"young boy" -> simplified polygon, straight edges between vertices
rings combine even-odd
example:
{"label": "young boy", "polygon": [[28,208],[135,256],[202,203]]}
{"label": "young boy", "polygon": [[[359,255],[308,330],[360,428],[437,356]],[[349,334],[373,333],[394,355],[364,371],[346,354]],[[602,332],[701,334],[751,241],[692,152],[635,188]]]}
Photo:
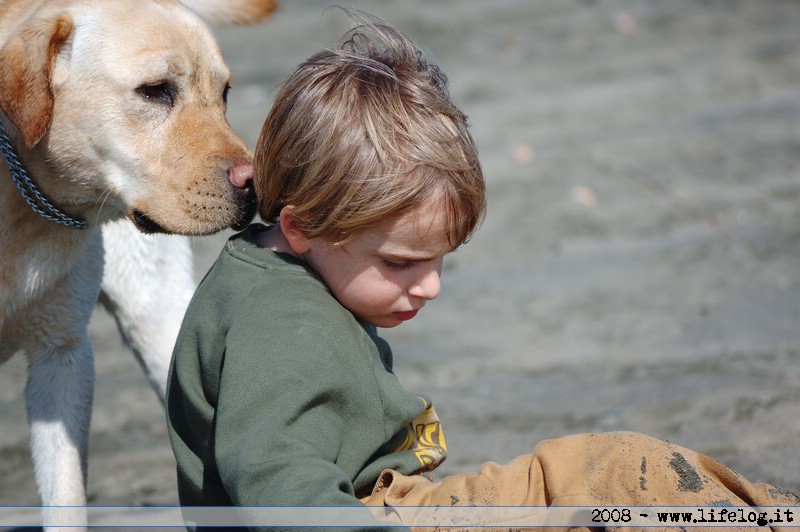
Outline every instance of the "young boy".
{"label": "young boy", "polygon": [[533,452],[503,466],[487,463],[478,474],[456,475],[435,483],[419,473],[431,471],[446,458],[445,440],[430,398],[404,390],[392,371],[392,351],[376,332],[376,327],[394,327],[415,317],[439,293],[443,259],[468,240],[485,213],[484,179],[465,116],[450,100],[445,76],[405,37],[380,20],[353,14],[360,25],[347,34],[342,49],[319,52],[300,65],[280,89],[256,147],[256,187],[261,218],[270,225],[256,224],[231,238],[199,287],[187,313],[175,350],[168,394],[169,432],[177,461],[180,504],[194,506],[513,505],[785,505],[797,501],[766,486],[752,484],[711,459],[647,436],[625,433],[572,436],[544,442]]}

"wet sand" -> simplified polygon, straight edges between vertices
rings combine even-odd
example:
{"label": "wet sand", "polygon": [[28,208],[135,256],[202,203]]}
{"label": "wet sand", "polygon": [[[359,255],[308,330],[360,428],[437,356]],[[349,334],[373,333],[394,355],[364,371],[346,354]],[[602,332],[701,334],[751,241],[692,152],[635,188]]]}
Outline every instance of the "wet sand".
{"label": "wet sand", "polygon": [[[409,389],[430,394],[443,421],[450,453],[440,475],[476,469],[484,460],[505,461],[530,450],[542,439],[578,432],[617,430],[642,431],[711,455],[751,478],[800,492],[800,60],[800,4],[791,1],[521,0],[355,1],[347,3],[386,18],[428,50],[450,77],[452,95],[470,117],[488,181],[489,212],[482,230],[447,262],[442,294],[412,321],[385,334],[395,349],[396,372]],[[107,315],[98,310],[91,327],[97,362],[97,389],[91,436],[89,494],[92,505],[177,505],[173,460],[167,439],[163,411]],[[325,1],[285,0],[282,11],[262,27],[218,30],[219,40],[235,76],[228,112],[233,127],[253,146],[276,86],[294,65],[321,47],[332,46],[343,30],[343,17],[323,12]],[[16,357],[0,370],[0,501],[5,505],[36,505],[23,402],[24,359]],[[199,277],[212,262],[225,236],[195,240]]]}

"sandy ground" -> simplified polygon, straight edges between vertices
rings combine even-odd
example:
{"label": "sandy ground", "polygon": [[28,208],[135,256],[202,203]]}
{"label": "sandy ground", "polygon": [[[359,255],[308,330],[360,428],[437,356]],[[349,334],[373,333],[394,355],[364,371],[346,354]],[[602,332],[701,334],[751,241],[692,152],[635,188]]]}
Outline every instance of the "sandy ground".
{"label": "sandy ground", "polygon": [[[800,60],[800,4],[792,1],[610,0],[438,0],[354,1],[347,3],[388,19],[430,51],[450,77],[453,96],[471,118],[488,180],[489,216],[474,240],[448,260],[442,295],[412,322],[385,333],[395,348],[397,373],[409,388],[430,394],[443,421],[451,454],[441,474],[472,470],[485,460],[504,461],[529,450],[541,439],[583,431],[636,430],[662,437],[718,458],[750,477],[800,492]],[[177,503],[172,456],[160,405],[106,315],[99,310],[92,325],[98,375],[91,441],[89,492],[92,504],[170,505]],[[235,129],[253,146],[276,85],[303,57],[338,40],[344,19],[323,13],[323,1],[285,0],[282,11],[263,27],[218,31],[222,48],[236,76],[228,115]],[[0,504],[36,505],[23,402],[24,360],[18,356],[0,370]],[[195,240],[199,276],[206,270],[220,246],[222,236]]]}

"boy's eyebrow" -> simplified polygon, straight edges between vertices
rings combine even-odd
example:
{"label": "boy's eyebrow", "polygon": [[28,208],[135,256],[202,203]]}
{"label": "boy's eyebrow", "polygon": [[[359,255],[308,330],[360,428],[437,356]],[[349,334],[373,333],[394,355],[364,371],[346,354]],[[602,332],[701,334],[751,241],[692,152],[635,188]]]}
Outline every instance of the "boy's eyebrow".
{"label": "boy's eyebrow", "polygon": [[457,249],[451,249],[442,255],[436,254],[431,255],[429,254],[420,254],[416,255],[412,252],[407,253],[386,251],[377,253],[381,256],[386,259],[399,261],[414,262],[422,262],[434,260],[442,256],[455,252]]}
{"label": "boy's eyebrow", "polygon": [[422,256],[412,256],[400,254],[392,253],[381,253],[382,258],[393,261],[398,262],[423,262],[432,260],[436,257]]}

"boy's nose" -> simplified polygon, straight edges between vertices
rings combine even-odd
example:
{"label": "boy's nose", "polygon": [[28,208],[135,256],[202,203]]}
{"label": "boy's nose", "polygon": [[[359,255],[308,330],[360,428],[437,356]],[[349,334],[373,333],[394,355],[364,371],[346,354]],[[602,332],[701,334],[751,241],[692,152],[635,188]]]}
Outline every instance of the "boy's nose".
{"label": "boy's nose", "polygon": [[441,274],[441,262],[437,262],[424,272],[411,286],[408,291],[409,295],[427,300],[433,300],[439,295],[441,288],[440,276]]}

